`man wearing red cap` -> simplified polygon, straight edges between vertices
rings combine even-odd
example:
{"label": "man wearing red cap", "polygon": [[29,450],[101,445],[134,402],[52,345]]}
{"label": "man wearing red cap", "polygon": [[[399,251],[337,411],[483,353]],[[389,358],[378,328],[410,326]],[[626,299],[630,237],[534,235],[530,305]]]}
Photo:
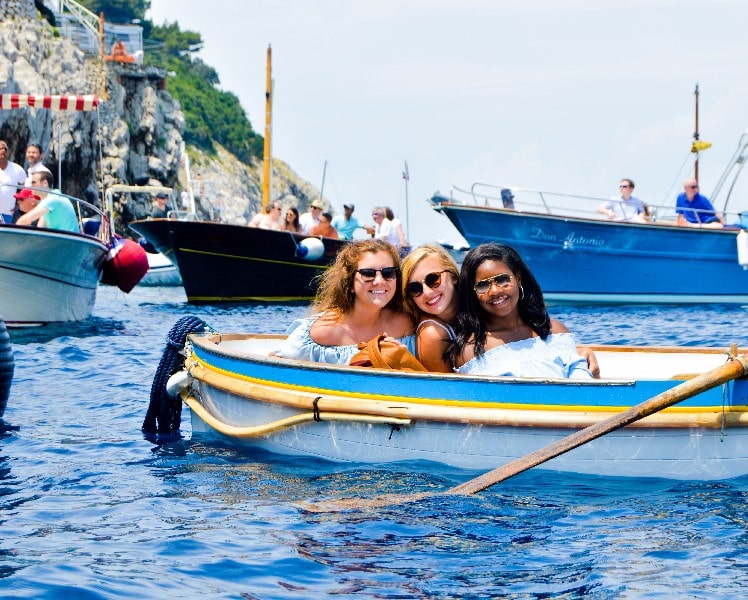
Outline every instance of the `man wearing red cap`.
{"label": "man wearing red cap", "polygon": [[[18,193],[14,195],[17,201],[15,210],[13,211],[12,222],[16,223],[20,217],[29,212],[38,205],[41,199],[40,196],[30,189],[25,188]],[[30,225],[36,228],[37,224],[37,221],[33,221]]]}
{"label": "man wearing red cap", "polygon": [[51,174],[44,171],[38,171],[32,174],[32,184],[34,188],[51,190],[49,191],[34,191],[42,198],[38,205],[29,212],[21,216],[17,221],[17,225],[29,225],[35,220],[39,219],[39,226],[54,229],[81,233],[75,209],[69,199],[56,193],[51,189],[53,180]]}

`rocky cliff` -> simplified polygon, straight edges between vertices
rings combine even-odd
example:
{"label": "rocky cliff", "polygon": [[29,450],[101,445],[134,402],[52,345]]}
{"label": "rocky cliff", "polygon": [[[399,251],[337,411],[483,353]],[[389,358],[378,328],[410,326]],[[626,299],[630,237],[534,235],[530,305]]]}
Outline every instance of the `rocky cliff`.
{"label": "rocky cliff", "polygon": [[[101,99],[98,111],[84,112],[31,109],[0,110],[0,138],[8,143],[13,160],[24,167],[26,144],[37,142],[45,151],[44,162],[56,176],[61,172],[60,186],[63,192],[101,206],[104,191],[114,184],[161,185],[174,188],[174,205],[178,205],[179,191],[189,185],[183,166],[190,163],[197,204],[196,209],[204,217],[243,225],[261,205],[261,164],[245,165],[221,147],[213,157],[188,147],[189,160],[180,154],[185,123],[180,107],[167,91],[166,73],[161,69],[134,64],[106,62],[85,54],[71,42],[58,36],[53,28],[36,11],[33,0],[1,0],[0,5],[0,93],[81,95],[97,94]],[[274,159],[271,197],[303,210],[319,193],[313,185],[302,180],[282,161]],[[150,196],[140,195],[115,197],[115,222],[119,231],[126,232],[126,223],[150,213]]]}

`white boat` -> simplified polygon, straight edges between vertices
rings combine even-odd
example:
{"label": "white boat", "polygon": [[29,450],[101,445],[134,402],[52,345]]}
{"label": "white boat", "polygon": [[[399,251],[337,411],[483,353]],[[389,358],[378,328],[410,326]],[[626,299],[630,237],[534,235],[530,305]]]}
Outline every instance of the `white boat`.
{"label": "white boat", "polygon": [[[109,228],[103,225],[95,235],[16,225],[0,224],[0,313],[9,327],[37,325],[50,323],[83,320],[91,315],[95,301],[97,287],[109,248]],[[91,205],[80,201],[89,211],[97,213],[99,218],[106,219],[102,212]]]}
{"label": "white boat", "polygon": [[182,286],[182,280],[177,268],[163,253],[147,253],[149,267],[147,273],[139,283],[142,286]]}
{"label": "white boat", "polygon": [[[269,356],[283,336],[214,333],[188,336],[182,356],[175,353],[182,348],[166,347],[173,354],[176,374],[162,387],[157,373],[144,432],[173,433],[178,430],[182,399],[191,409],[192,436],[254,446],[286,455],[313,456],[335,461],[370,463],[427,460],[467,469],[487,469],[506,464],[592,426],[598,427],[662,395],[670,401],[653,412],[639,414],[634,422],[549,460],[546,468],[577,473],[623,476],[645,476],[681,479],[724,479],[748,474],[748,379],[734,379],[745,374],[746,360],[728,360],[726,349],[594,346],[603,379],[587,380],[515,378],[408,372],[312,363]],[[730,378],[716,379],[715,369],[740,367]],[[178,324],[168,338],[179,341]],[[732,356],[746,353],[732,348]],[[159,394],[170,392],[169,401]]]}

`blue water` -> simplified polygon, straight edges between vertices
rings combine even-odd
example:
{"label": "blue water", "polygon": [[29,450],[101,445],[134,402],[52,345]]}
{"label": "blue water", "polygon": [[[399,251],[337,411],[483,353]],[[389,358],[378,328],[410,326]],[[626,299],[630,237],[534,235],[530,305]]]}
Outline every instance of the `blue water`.
{"label": "blue water", "polygon": [[[12,427],[0,434],[0,595],[4,598],[317,598],[475,598],[498,597],[539,598],[744,597],[748,588],[748,477],[717,483],[575,476],[532,470],[470,498],[437,496],[420,502],[365,510],[320,514],[306,511],[299,501],[361,497],[445,489],[478,474],[427,464],[395,465],[381,468],[284,457],[192,442],[187,409],[183,414],[182,439],[157,447],[139,432],[148,403],[152,377],[162,353],[166,333],[179,317],[193,313],[222,331],[281,332],[305,307],[258,306],[196,307],[187,305],[181,288],[136,288],[129,296],[103,286],[92,320],[74,325],[11,333],[17,368],[4,421]],[[583,342],[728,346],[732,341],[748,348],[748,307],[553,307],[552,314],[566,323]]]}

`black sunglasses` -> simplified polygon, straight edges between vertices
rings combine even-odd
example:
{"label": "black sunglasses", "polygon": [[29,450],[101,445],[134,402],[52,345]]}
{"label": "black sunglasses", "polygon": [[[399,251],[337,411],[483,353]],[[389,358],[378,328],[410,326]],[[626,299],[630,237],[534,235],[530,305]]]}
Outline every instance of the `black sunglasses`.
{"label": "black sunglasses", "polygon": [[441,285],[441,275],[450,271],[446,270],[438,272],[434,272],[427,274],[425,278],[421,281],[415,281],[408,283],[405,289],[406,294],[411,297],[418,297],[423,293],[424,289],[422,284],[426,284],[429,288],[434,289]]}
{"label": "black sunglasses", "polygon": [[384,267],[386,268],[378,269],[370,268],[358,269],[357,271],[361,276],[364,282],[371,282],[375,280],[377,272],[380,272],[383,279],[386,280],[395,280],[400,269],[397,267]]}
{"label": "black sunglasses", "polygon": [[485,294],[489,292],[494,282],[500,289],[504,288],[508,288],[512,280],[512,275],[507,273],[503,273],[478,281],[474,286],[474,291],[478,294]]}

